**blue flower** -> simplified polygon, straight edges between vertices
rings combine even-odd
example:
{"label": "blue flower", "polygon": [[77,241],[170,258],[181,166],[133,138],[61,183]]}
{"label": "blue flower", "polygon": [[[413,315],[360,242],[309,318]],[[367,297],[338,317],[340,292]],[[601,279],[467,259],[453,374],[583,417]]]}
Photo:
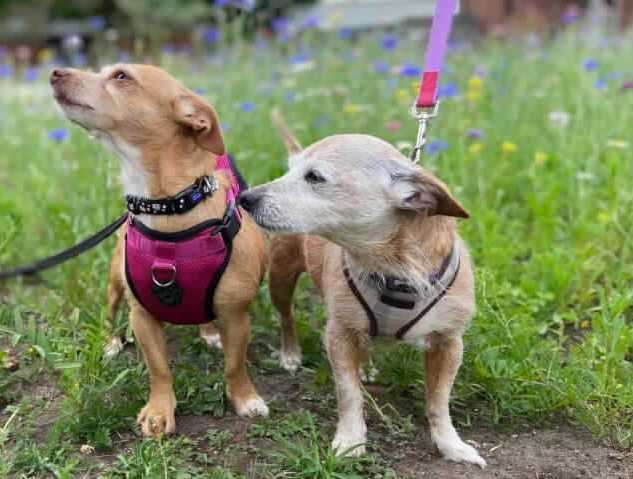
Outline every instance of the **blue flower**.
{"label": "blue flower", "polygon": [[220,7],[225,7],[229,5],[230,4],[230,0],[215,0],[214,3],[215,6]]}
{"label": "blue flower", "polygon": [[102,16],[93,16],[88,19],[88,22],[91,29],[95,31],[103,31],[106,25],[106,21],[104,17]]}
{"label": "blue flower", "polygon": [[409,62],[405,62],[400,68],[400,75],[410,77],[419,77],[422,73],[422,69],[414,63]]}
{"label": "blue flower", "polygon": [[570,5],[564,9],[561,15],[561,21],[565,24],[570,24],[576,21],[580,16],[580,8],[575,5]]}
{"label": "blue flower", "polygon": [[297,95],[296,92],[287,92],[284,96],[285,101],[289,103],[294,103],[296,100]]}
{"label": "blue flower", "polygon": [[388,33],[389,34],[385,34],[381,40],[381,46],[383,50],[387,50],[388,51],[396,49],[399,43],[399,39],[397,35]]}
{"label": "blue flower", "polygon": [[387,62],[381,61],[375,61],[373,64],[374,70],[378,73],[387,73],[390,71],[391,67]]}
{"label": "blue flower", "polygon": [[256,106],[254,102],[250,101],[244,101],[240,103],[239,108],[244,112],[250,112],[254,111],[255,107]]}
{"label": "blue flower", "polygon": [[25,69],[23,76],[24,81],[31,82],[33,82],[37,80],[39,76],[39,69],[36,67],[29,67]]}
{"label": "blue flower", "polygon": [[11,64],[5,63],[4,64],[0,64],[0,78],[9,78],[13,76],[13,67]]}
{"label": "blue flower", "polygon": [[205,95],[207,90],[205,88],[201,87],[197,87],[193,89],[194,93],[195,93],[198,95]]}
{"label": "blue flower", "polygon": [[329,116],[325,115],[320,115],[315,119],[314,123],[316,127],[319,127],[327,125],[331,123],[331,120]]}
{"label": "blue flower", "polygon": [[475,139],[480,139],[484,137],[484,132],[482,129],[478,128],[471,128],[467,130],[466,135],[468,138]]}
{"label": "blue flower", "polygon": [[303,30],[316,29],[319,25],[319,17],[316,15],[311,15],[303,19],[303,20],[300,25],[300,29]]}
{"label": "blue flower", "polygon": [[308,54],[304,53],[298,53],[296,54],[291,56],[289,59],[290,64],[295,65],[299,65],[310,62],[310,58]]}
{"label": "blue flower", "polygon": [[594,86],[596,89],[603,90],[607,88],[607,82],[603,79],[600,78],[595,81]]}
{"label": "blue flower", "polygon": [[596,60],[592,58],[587,59],[583,61],[583,66],[586,71],[594,71],[598,69],[599,67],[599,62]]}
{"label": "blue flower", "polygon": [[342,39],[347,40],[351,39],[353,36],[353,31],[351,28],[347,27],[342,27],[338,32],[338,37]]}
{"label": "blue flower", "polygon": [[221,37],[221,30],[215,27],[208,27],[203,30],[202,34],[202,38],[205,43],[209,44],[213,44],[217,42]]}
{"label": "blue flower", "polygon": [[162,52],[167,55],[171,55],[176,54],[177,50],[176,46],[172,43],[165,43],[162,47]]}
{"label": "blue flower", "polygon": [[67,128],[58,128],[51,130],[48,134],[48,138],[59,143],[63,141],[67,138],[69,133]]}
{"label": "blue flower", "polygon": [[441,84],[438,89],[438,96],[440,97],[449,98],[457,96],[459,93],[458,85],[452,82],[446,82],[448,83]]}
{"label": "blue flower", "polygon": [[281,34],[287,31],[289,26],[289,21],[287,18],[283,17],[277,17],[272,20],[271,25],[272,28],[275,33],[280,34]]}
{"label": "blue flower", "polygon": [[428,143],[425,148],[425,152],[430,155],[438,154],[448,149],[449,146],[447,142],[441,139],[437,139]]}
{"label": "blue flower", "polygon": [[4,59],[8,54],[8,48],[4,46],[0,45],[0,59]]}
{"label": "blue flower", "polygon": [[221,130],[225,132],[229,130],[230,128],[230,124],[225,122],[221,122],[220,124]]}

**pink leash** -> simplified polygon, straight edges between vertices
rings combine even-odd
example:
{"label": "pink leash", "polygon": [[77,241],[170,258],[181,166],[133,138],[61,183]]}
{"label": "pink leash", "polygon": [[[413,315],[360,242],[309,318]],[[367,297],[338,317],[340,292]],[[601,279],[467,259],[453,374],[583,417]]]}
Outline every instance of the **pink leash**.
{"label": "pink leash", "polygon": [[426,141],[426,132],[429,121],[437,115],[439,102],[438,98],[439,80],[445,57],[454,16],[457,8],[457,0],[437,0],[435,12],[433,19],[426,52],[425,65],[420,84],[418,97],[412,110],[412,115],[418,120],[419,126],[416,144],[412,152],[411,158],[414,162],[418,162]]}

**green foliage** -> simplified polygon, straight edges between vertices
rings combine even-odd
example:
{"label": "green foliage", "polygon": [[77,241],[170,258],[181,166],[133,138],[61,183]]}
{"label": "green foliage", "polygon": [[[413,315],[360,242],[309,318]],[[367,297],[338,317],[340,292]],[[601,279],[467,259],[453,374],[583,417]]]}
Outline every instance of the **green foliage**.
{"label": "green foliage", "polygon": [[[460,94],[442,101],[441,114],[430,127],[431,141],[440,138],[448,143],[447,151],[423,156],[424,166],[438,173],[473,216],[459,226],[476,263],[478,313],[465,337],[465,355],[450,406],[459,429],[499,423],[499,429],[522,423],[546,426],[552,417],[574,423],[625,447],[633,445],[633,375],[632,268],[633,145],[628,143],[633,96],[622,92],[610,72],[633,69],[630,45],[624,43],[605,48],[570,34],[540,49],[519,44],[482,43],[477,49],[453,50],[445,82],[454,82]],[[264,286],[253,308],[253,342],[249,356],[252,377],[267,399],[274,399],[272,417],[246,425],[234,417],[224,395],[222,354],[207,349],[194,328],[170,328],[179,415],[195,415],[209,422],[211,432],[159,442],[134,438],[134,418],[147,396],[147,376],[133,347],[112,361],[103,361],[102,348],[109,331],[104,319],[106,278],[113,241],[38,277],[0,285],[0,351],[18,355],[18,371],[0,370],[0,475],[33,477],[51,474],[140,477],[148,471],[158,477],[176,470],[191,477],[226,477],[260,467],[272,477],[306,477],[306,469],[321,477],[389,477],[392,457],[379,449],[362,461],[339,461],[329,451],[335,416],[334,391],[320,336],[326,315],[309,281],[300,282],[295,309],[305,360],[300,380],[288,379],[278,368],[279,326]],[[373,72],[375,60],[394,66],[421,56],[420,43],[404,40],[396,51],[382,52],[379,36],[368,35],[352,46],[338,38],[307,37],[313,64],[299,68],[277,50],[235,48],[212,64],[195,64],[182,56],[165,57],[165,66],[190,87],[203,89],[225,123],[227,145],[252,185],[272,179],[286,171],[285,149],[270,127],[269,110],[280,106],[305,145],[329,134],[354,131],[374,134],[403,147],[415,137],[415,124],[406,113],[414,94],[412,78]],[[120,214],[123,204],[117,182],[119,165],[112,155],[57,115],[48,87],[42,83],[20,84],[3,81],[0,119],[0,264],[17,264],[50,254],[87,236]],[[372,354],[380,393],[367,398],[371,444],[383,435],[406,442],[423,429],[424,383],[421,353],[406,347],[378,346]],[[85,443],[117,458],[111,467],[77,451]],[[70,127],[69,138],[59,144],[47,138],[47,130]],[[59,392],[51,400],[34,397],[38,382]],[[581,65],[588,56],[598,58],[601,72],[587,72]],[[207,450],[235,452],[238,464],[225,464],[225,457]],[[565,127],[549,118],[554,111],[570,115]],[[606,91],[593,86],[600,75],[609,78]],[[483,139],[468,138],[469,128],[483,129]],[[46,426],[38,421],[42,407],[52,419]],[[254,101],[254,111],[243,112],[244,101]],[[472,79],[474,70],[488,72],[481,80]],[[277,444],[275,456],[263,453]]]}

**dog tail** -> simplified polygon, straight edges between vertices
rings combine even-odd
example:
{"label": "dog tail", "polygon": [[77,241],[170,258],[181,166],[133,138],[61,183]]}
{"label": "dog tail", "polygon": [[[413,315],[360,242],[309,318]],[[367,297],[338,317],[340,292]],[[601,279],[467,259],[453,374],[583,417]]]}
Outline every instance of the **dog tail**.
{"label": "dog tail", "polygon": [[278,131],[290,155],[296,154],[301,152],[303,148],[286,122],[282,114],[278,109],[274,109],[271,113],[271,121]]}

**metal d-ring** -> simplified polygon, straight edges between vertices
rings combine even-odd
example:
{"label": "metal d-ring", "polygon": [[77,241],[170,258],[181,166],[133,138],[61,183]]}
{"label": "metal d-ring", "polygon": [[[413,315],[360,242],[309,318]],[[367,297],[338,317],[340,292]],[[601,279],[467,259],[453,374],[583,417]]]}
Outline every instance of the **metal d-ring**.
{"label": "metal d-ring", "polygon": [[158,287],[163,288],[167,288],[173,285],[176,281],[177,269],[175,265],[170,265],[170,269],[172,270],[172,277],[170,280],[166,282],[162,282],[158,280],[155,276],[154,272],[154,268],[151,269],[151,274],[153,283]]}

